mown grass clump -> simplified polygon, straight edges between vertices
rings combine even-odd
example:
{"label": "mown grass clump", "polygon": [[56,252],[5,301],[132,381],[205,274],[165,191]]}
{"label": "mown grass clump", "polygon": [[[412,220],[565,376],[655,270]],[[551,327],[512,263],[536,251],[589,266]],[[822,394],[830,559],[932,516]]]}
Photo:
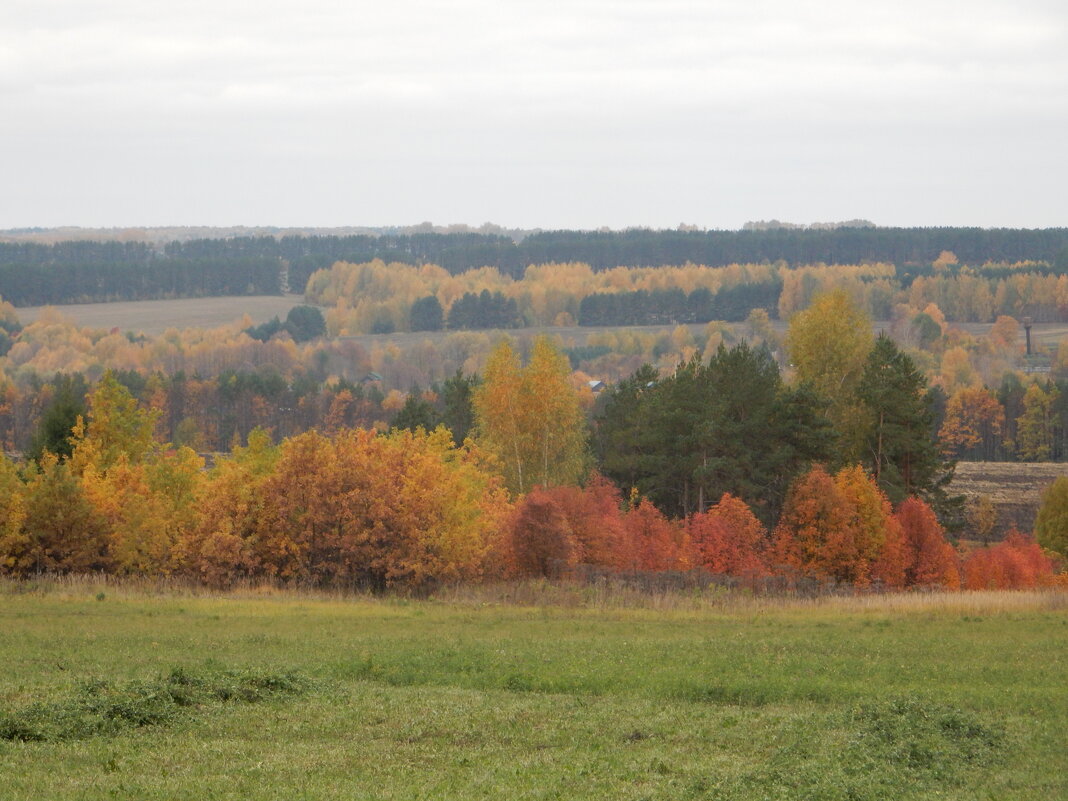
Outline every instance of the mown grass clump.
{"label": "mown grass clump", "polygon": [[194,670],[178,667],[156,680],[127,682],[119,684],[97,679],[82,681],[66,698],[51,702],[36,702],[14,711],[0,713],[0,739],[27,742],[54,742],[86,738],[100,735],[113,736],[128,729],[172,724],[191,710],[229,702],[254,703],[279,695],[299,694],[308,688],[309,682],[297,673],[256,670]]}
{"label": "mown grass clump", "polygon": [[937,778],[949,778],[960,769],[970,766],[985,766],[995,763],[1005,750],[1006,736],[1003,725],[986,722],[977,712],[922,701],[914,698],[896,698],[885,702],[859,706],[852,714],[852,721],[859,732],[853,744],[854,748],[905,771],[928,774]]}
{"label": "mown grass clump", "polygon": [[975,779],[976,772],[991,772],[1005,766],[1010,741],[1003,725],[984,713],[939,704],[917,697],[901,697],[861,705],[846,711],[810,709],[808,714],[783,719],[769,738],[769,746],[759,759],[751,760],[738,772],[710,783],[698,797],[728,800],[758,798],[786,801],[801,798],[829,801],[880,801],[887,798],[946,797],[950,790]]}

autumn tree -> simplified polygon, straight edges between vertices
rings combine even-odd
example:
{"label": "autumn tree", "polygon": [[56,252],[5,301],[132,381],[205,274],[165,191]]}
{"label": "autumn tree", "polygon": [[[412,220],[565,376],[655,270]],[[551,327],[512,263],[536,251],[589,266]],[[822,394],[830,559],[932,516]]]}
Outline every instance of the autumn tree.
{"label": "autumn tree", "polygon": [[982,494],[969,500],[965,508],[965,515],[966,521],[973,536],[984,543],[989,542],[993,535],[997,522],[997,510],[990,496]]}
{"label": "autumn tree", "polygon": [[680,564],[682,532],[666,518],[660,510],[647,499],[641,498],[625,513],[623,528],[623,542],[621,546],[621,568],[634,571],[659,571],[675,569],[689,565]]}
{"label": "autumn tree", "polygon": [[566,516],[547,491],[537,487],[527,495],[518,506],[509,533],[509,550],[516,574],[522,576],[554,576],[577,561],[578,547]]}
{"label": "autumn tree", "polygon": [[905,548],[905,577],[907,586],[941,585],[954,589],[959,588],[960,582],[954,549],[946,540],[944,530],[930,506],[920,499],[911,496],[896,508],[895,516],[903,531]]}
{"label": "autumn tree", "polygon": [[1013,528],[1002,542],[972,551],[962,565],[963,584],[966,589],[982,590],[989,589],[1018,589],[1031,588],[1049,583],[1053,575],[1053,563],[1034,541]]}
{"label": "autumn tree", "polygon": [[1028,387],[1023,398],[1023,412],[1016,420],[1017,436],[1017,452],[1022,461],[1045,461],[1050,459],[1055,436],[1055,419],[1053,411],[1059,393],[1055,385],[1045,390],[1036,383]]}
{"label": "autumn tree", "polygon": [[508,489],[520,494],[537,485],[547,486],[577,482],[585,471],[586,437],[585,422],[577,394],[569,381],[570,369],[566,358],[546,337],[539,337],[534,343],[529,363],[523,368],[507,340],[502,340],[491,355],[484,372],[482,384],[474,391],[474,403],[479,441],[498,458]]}
{"label": "autumn tree", "polygon": [[564,485],[539,490],[540,495],[551,499],[564,515],[571,532],[574,547],[573,562],[610,568],[624,566],[621,550],[624,539],[624,522],[621,510],[622,501],[619,491],[609,480],[594,472],[584,486]]}
{"label": "autumn tree", "polygon": [[346,429],[331,440],[311,431],[283,442],[274,471],[260,484],[253,548],[257,561],[267,573],[291,580],[359,584],[376,587],[400,586],[419,587],[435,581],[452,581],[478,577],[510,508],[480,452],[454,448],[449,433],[442,428],[428,434],[397,430],[385,437],[363,429]]}
{"label": "autumn tree", "polygon": [[744,502],[729,494],[724,494],[718,503],[710,507],[707,512],[697,513],[686,519],[686,528],[689,539],[689,546],[694,552],[694,565],[710,572],[745,577],[757,577],[769,575],[764,555],[768,537],[767,531]]}
{"label": "autumn tree", "polygon": [[1068,558],[1068,478],[1062,476],[1057,478],[1043,493],[1042,502],[1035,521],[1035,535],[1039,545]]}
{"label": "autumn tree", "polygon": [[72,437],[74,447],[72,460],[77,471],[81,472],[91,463],[98,471],[106,471],[124,457],[133,465],[139,462],[156,447],[153,435],[158,412],[141,408],[129,390],[118,381],[113,373],[108,370],[100,380],[89,396],[89,423],[77,426]]}
{"label": "autumn tree", "polygon": [[105,522],[109,535],[108,549],[113,571],[130,574],[167,575],[178,567],[178,544],[195,526],[200,498],[198,492],[203,480],[202,461],[190,448],[160,451],[151,461],[132,463],[123,455],[106,470],[101,471],[92,464],[88,464],[79,478],[87,499],[100,519]]}
{"label": "autumn tree", "polygon": [[995,458],[1000,448],[1005,419],[1004,409],[995,397],[985,388],[965,387],[957,390],[949,399],[944,419],[939,434],[939,440],[949,453],[955,457],[982,460],[991,460]]}
{"label": "autumn tree", "polygon": [[834,477],[834,483],[849,514],[849,528],[854,532],[854,583],[862,586],[877,580],[887,587],[900,587],[904,585],[904,551],[903,532],[893,515],[891,503],[872,476],[860,465],[841,469]]}
{"label": "autumn tree", "polygon": [[999,315],[987,334],[988,339],[993,346],[1003,349],[1016,349],[1019,338],[1020,325],[1017,320],[1010,316]]}
{"label": "autumn tree", "polygon": [[810,307],[792,316],[786,339],[786,346],[799,383],[808,384],[821,396],[830,400],[828,413],[838,437],[839,460],[844,464],[856,461],[862,450],[862,441],[870,423],[870,414],[862,405],[856,393],[863,379],[865,364],[872,347],[872,326],[870,318],[856,307],[845,290],[835,290],[816,297]]}
{"label": "autumn tree", "polygon": [[46,453],[32,472],[26,489],[24,526],[28,536],[25,542],[25,549],[13,556],[20,573],[50,571],[77,573],[106,569],[110,565],[107,525],[89,501],[69,463],[59,461],[54,455]]}
{"label": "autumn tree", "polygon": [[155,501],[144,481],[144,467],[140,464],[131,464],[124,455],[104,472],[89,465],[79,478],[86,498],[108,533],[108,551],[112,569],[117,572],[149,574],[160,572],[169,557],[169,547],[162,533]]}
{"label": "autumn tree", "polygon": [[239,577],[251,575],[260,568],[254,548],[257,524],[263,514],[265,502],[262,486],[273,473],[279,457],[279,451],[266,431],[258,428],[249,433],[246,447],[235,446],[229,455],[219,458],[200,487],[176,481],[176,494],[183,492],[194,493],[198,499],[195,519],[192,526],[181,531],[175,545],[176,560],[183,571],[212,586],[226,586]]}
{"label": "autumn tree", "polygon": [[855,511],[842,495],[833,479],[824,468],[817,466],[798,479],[791,488],[781,517],[774,533],[773,560],[775,566],[791,568],[816,579],[853,582],[866,573],[858,545],[861,536]]}
{"label": "autumn tree", "polygon": [[16,466],[12,461],[0,454],[0,572],[22,573],[29,568],[33,560],[31,553],[31,537],[24,527],[26,515],[26,489]]}

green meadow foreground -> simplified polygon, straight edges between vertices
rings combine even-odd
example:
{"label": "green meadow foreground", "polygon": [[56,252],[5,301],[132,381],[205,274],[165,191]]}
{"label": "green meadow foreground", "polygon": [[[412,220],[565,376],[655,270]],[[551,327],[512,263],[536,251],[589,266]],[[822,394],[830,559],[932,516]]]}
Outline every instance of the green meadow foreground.
{"label": "green meadow foreground", "polygon": [[632,608],[619,604],[504,605],[470,597],[444,601],[350,600],[279,593],[214,596],[75,583],[67,585],[0,584],[0,795],[5,799],[549,799],[1068,799],[1068,594],[990,593],[897,596],[803,602],[683,597]]}

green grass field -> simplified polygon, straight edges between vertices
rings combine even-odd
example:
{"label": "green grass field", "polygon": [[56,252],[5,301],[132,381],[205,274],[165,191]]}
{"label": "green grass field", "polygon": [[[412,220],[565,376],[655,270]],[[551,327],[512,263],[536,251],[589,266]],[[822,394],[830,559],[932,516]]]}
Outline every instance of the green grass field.
{"label": "green grass field", "polygon": [[213,596],[76,583],[51,586],[0,584],[0,788],[3,799],[596,799],[1068,799],[1068,598],[1063,594],[990,594],[848,599],[806,603],[687,599],[632,608],[609,604],[522,606],[478,601],[345,600],[277,593]]}

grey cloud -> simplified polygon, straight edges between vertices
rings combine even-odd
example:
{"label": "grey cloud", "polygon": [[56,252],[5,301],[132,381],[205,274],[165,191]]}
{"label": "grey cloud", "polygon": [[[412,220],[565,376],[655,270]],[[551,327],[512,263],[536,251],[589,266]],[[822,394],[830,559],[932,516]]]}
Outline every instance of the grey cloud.
{"label": "grey cloud", "polygon": [[57,224],[242,223],[380,223],[422,220],[577,226],[633,224],[736,226],[750,218],[820,219],[866,217],[885,223],[1048,225],[1065,223],[1056,190],[1068,176],[1058,143],[1068,132],[1068,12],[1054,2],[790,2],[515,1],[354,3],[348,2],[23,2],[15,0],[9,24],[0,29],[0,148],[12,157],[7,190],[0,195],[0,226]]}

